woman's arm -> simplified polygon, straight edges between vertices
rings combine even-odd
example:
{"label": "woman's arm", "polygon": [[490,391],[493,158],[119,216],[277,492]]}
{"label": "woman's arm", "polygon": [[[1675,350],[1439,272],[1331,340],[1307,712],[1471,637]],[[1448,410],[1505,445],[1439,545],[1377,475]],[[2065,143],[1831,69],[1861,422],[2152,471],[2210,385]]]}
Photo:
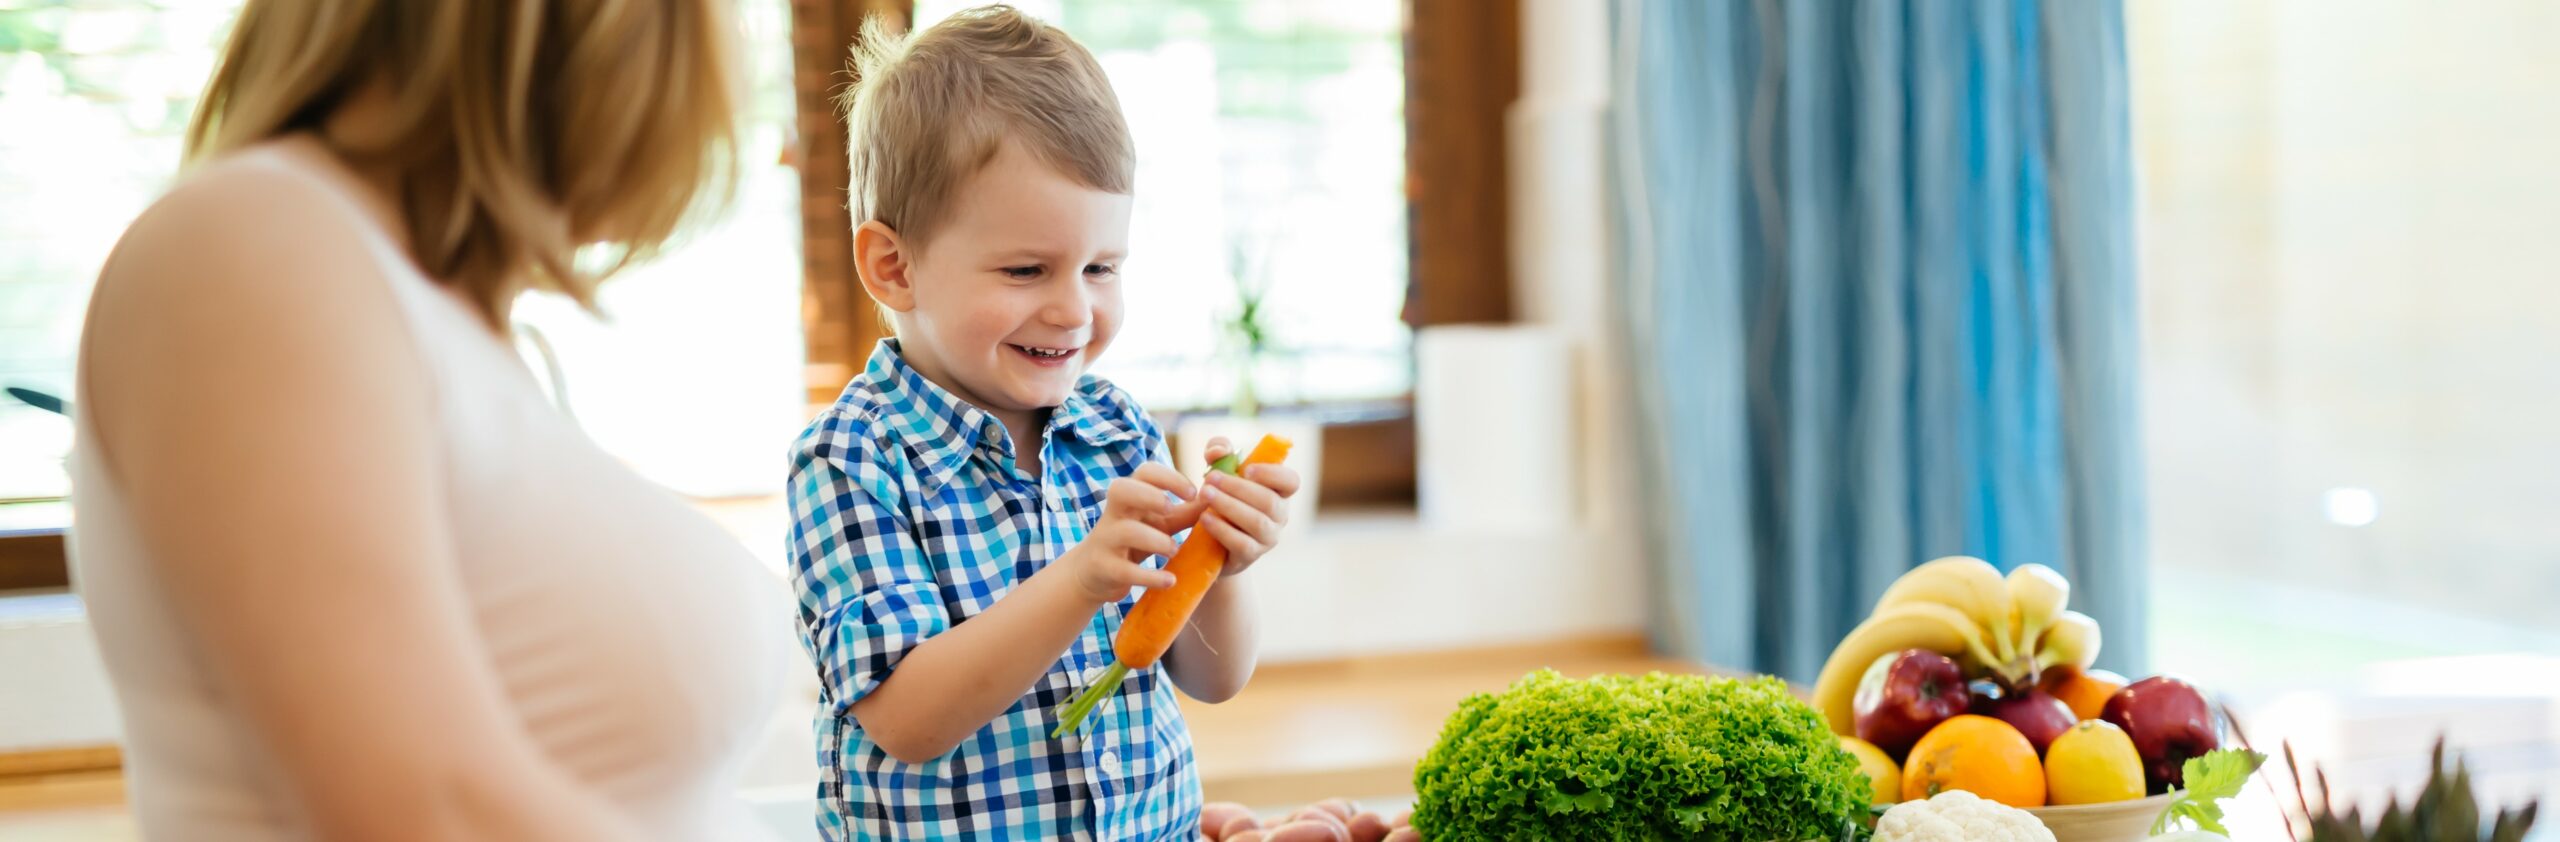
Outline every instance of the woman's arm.
{"label": "woman's arm", "polygon": [[97,285],[84,344],[82,409],[98,433],[98,458],[119,483],[175,610],[222,691],[244,711],[322,839],[631,839],[641,831],[540,756],[504,697],[470,622],[446,524],[431,387],[390,287],[360,241],[353,212],[301,175],[233,164],[209,171],[153,207],[128,233]]}

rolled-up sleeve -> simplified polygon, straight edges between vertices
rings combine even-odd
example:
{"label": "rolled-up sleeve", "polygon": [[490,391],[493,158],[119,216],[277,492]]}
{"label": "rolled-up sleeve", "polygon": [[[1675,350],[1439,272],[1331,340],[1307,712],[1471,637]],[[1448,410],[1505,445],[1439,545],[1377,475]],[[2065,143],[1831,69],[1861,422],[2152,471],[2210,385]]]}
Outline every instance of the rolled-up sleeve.
{"label": "rolled-up sleeve", "polygon": [[825,706],[839,717],[878,686],[914,646],[949,627],[948,615],[940,599],[938,581],[902,509],[895,475],[870,458],[821,445],[795,455],[790,481],[791,539],[794,586],[800,601],[804,640],[817,666]]}

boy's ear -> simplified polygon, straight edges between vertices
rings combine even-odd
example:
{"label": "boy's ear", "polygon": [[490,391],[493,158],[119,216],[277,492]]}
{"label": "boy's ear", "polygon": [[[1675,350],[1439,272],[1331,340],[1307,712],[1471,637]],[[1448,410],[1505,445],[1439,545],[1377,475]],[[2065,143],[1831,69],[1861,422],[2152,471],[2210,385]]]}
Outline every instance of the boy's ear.
{"label": "boy's ear", "polygon": [[855,230],[853,248],[857,274],[865,290],[874,301],[894,311],[905,312],[914,308],[911,254],[897,233],[879,220],[865,221]]}

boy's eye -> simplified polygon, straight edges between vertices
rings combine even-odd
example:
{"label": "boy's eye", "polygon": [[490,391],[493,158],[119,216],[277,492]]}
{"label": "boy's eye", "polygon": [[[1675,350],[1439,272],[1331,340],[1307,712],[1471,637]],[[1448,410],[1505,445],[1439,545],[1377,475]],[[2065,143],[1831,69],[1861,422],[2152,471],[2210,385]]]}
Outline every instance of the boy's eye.
{"label": "boy's eye", "polygon": [[1029,280],[1038,278],[1042,272],[1042,267],[1036,266],[1018,266],[1014,267],[1006,267],[1000,271],[1008,277],[1017,280]]}
{"label": "boy's eye", "polygon": [[1092,264],[1085,267],[1085,273],[1088,277],[1099,278],[1108,278],[1116,275],[1117,271],[1115,266],[1108,264]]}

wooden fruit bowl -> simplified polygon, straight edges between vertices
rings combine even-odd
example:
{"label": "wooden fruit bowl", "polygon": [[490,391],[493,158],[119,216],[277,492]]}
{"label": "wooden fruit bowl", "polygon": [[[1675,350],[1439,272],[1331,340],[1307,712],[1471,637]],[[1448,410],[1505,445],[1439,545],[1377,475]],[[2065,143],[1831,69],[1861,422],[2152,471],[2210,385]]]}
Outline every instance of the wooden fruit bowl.
{"label": "wooden fruit bowl", "polygon": [[2164,794],[2137,800],[2088,805],[2050,806],[2030,809],[2052,832],[2057,842],[2139,842],[2148,836],[2151,825],[2175,798],[2175,794]]}

